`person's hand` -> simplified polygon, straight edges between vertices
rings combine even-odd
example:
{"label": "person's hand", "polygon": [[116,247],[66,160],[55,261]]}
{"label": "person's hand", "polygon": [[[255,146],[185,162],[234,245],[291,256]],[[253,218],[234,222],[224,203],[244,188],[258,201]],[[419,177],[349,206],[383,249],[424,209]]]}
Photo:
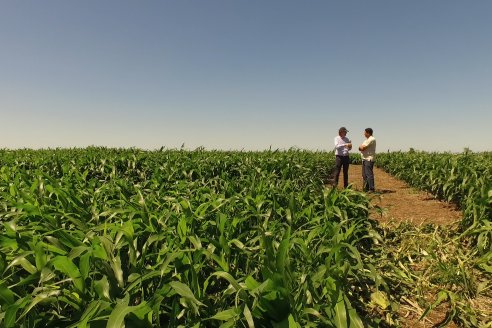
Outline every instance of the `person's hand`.
{"label": "person's hand", "polygon": [[352,148],[352,143],[347,143],[346,145],[346,149],[347,147],[350,151]]}

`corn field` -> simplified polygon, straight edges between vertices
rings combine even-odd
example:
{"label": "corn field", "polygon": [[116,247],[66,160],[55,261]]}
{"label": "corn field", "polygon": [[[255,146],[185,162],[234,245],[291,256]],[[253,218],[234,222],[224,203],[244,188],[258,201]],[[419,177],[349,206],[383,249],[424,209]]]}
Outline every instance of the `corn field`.
{"label": "corn field", "polygon": [[[392,153],[381,155],[380,165],[397,176],[444,199],[455,202],[463,209],[464,217],[460,230],[453,236],[429,228],[417,231],[406,226],[383,228],[369,216],[370,200],[366,194],[350,189],[339,190],[325,187],[334,166],[334,156],[328,153],[293,150],[285,151],[243,152],[163,150],[112,149],[92,147],[85,149],[21,150],[0,150],[0,327],[371,327],[398,326],[401,298],[430,287],[441,296],[439,303],[449,302],[451,309],[447,318],[466,326],[486,324],[487,319],[468,308],[467,300],[490,292],[490,276],[492,266],[491,237],[491,154],[461,154]],[[460,280],[445,280],[443,271],[428,269],[433,285],[427,284],[408,268],[408,256],[429,259],[429,268],[442,267],[467,257],[472,269],[461,265],[467,276]],[[444,263],[436,255],[443,243],[449,245],[451,239],[453,248],[464,253]],[[469,294],[458,294],[455,284],[462,284]],[[437,305],[427,304],[426,316]]]}
{"label": "corn field", "polygon": [[371,293],[380,293],[381,279],[367,258],[379,236],[368,220],[368,199],[353,190],[338,191],[325,188],[323,184],[333,165],[332,155],[298,151],[245,153],[192,151],[144,151],[91,148],[83,150],[6,151],[1,152],[0,197],[2,230],[0,240],[1,253],[0,316],[3,327],[236,327],[290,327],[341,326],[362,327],[363,304],[370,301]]}

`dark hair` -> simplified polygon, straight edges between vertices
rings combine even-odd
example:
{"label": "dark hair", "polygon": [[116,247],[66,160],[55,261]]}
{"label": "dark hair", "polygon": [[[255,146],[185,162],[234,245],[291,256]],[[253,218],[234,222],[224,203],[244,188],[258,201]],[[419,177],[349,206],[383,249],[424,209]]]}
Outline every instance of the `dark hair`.
{"label": "dark hair", "polygon": [[365,131],[366,132],[372,136],[373,134],[373,129],[371,128],[366,128]]}

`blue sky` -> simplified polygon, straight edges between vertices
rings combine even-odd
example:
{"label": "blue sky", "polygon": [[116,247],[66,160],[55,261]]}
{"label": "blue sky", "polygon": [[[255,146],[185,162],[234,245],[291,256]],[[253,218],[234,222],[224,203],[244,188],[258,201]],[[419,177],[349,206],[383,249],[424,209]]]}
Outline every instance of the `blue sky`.
{"label": "blue sky", "polygon": [[428,1],[361,0],[335,1],[248,0],[166,1],[31,1],[4,1],[0,5],[0,109],[2,126],[0,148],[82,147],[91,145],[146,148],[190,148],[260,150],[270,148],[298,148],[329,150],[340,126],[346,126],[354,144],[362,143],[364,127],[373,127],[379,151],[416,149],[434,151],[462,151],[466,146],[475,151],[492,150],[492,18],[492,0],[465,1],[440,0]]}

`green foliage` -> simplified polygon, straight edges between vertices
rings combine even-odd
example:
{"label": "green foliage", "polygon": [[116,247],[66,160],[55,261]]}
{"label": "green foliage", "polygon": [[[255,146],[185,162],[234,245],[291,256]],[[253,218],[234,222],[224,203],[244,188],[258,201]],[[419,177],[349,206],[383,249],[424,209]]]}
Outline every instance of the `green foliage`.
{"label": "green foliage", "polygon": [[364,309],[372,291],[387,292],[384,282],[371,265],[374,243],[380,238],[367,219],[369,202],[364,195],[349,189],[340,191],[323,187],[335,162],[332,154],[299,151],[273,152],[162,151],[149,152],[132,149],[87,148],[76,149],[0,151],[0,320],[3,327],[123,327],[320,327],[359,327],[371,320]]}

